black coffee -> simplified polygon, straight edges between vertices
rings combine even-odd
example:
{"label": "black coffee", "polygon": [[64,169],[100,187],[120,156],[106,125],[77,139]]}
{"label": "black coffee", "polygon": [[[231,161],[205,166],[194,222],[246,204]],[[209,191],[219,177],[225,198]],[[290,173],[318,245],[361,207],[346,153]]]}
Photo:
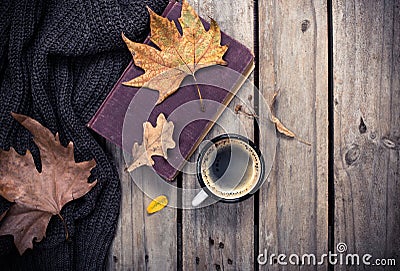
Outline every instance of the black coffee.
{"label": "black coffee", "polygon": [[212,193],[221,198],[232,199],[238,198],[250,192],[258,182],[261,174],[261,166],[260,159],[255,150],[250,145],[243,141],[235,138],[227,138],[217,142],[207,149],[201,162],[201,171],[203,180],[205,184]]}

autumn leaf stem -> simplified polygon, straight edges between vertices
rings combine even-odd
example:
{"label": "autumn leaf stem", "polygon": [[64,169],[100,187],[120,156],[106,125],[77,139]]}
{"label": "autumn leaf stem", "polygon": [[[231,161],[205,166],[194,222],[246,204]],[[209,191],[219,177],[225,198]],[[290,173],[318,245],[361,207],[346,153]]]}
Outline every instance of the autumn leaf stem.
{"label": "autumn leaf stem", "polygon": [[205,107],[204,105],[202,96],[198,85],[197,80],[194,74],[192,74],[193,78],[194,79],[198,94],[200,101],[200,105],[202,113],[203,112],[205,112]]}
{"label": "autumn leaf stem", "polygon": [[60,213],[57,214],[58,216],[61,220],[64,226],[66,234],[66,240],[70,239],[69,238],[69,234],[68,229],[66,223],[64,219],[61,215]]}
{"label": "autumn leaf stem", "polygon": [[200,102],[201,111],[204,112],[205,112],[205,108],[203,103],[203,99],[198,85],[196,82],[197,91],[199,96]]}
{"label": "autumn leaf stem", "polygon": [[308,146],[311,146],[311,143],[303,139],[296,136],[295,139],[299,141],[299,142],[304,144]]}

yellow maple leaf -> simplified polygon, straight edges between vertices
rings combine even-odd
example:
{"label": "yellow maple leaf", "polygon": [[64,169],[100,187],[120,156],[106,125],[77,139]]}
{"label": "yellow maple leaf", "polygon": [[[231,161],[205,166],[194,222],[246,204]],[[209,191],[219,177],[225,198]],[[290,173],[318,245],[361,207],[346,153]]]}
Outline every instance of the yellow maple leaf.
{"label": "yellow maple leaf", "polygon": [[[173,21],[158,15],[149,8],[151,33],[150,39],[160,50],[148,45],[133,42],[127,38],[122,33],[122,37],[133,56],[135,65],[143,69],[145,73],[138,77],[122,84],[137,87],[144,87],[159,91],[158,104],[165,100],[170,95],[177,91],[182,81],[186,76],[191,75],[196,81],[195,72],[203,68],[214,65],[227,65],[226,61],[222,59],[223,56],[228,49],[227,45],[221,46],[221,36],[220,29],[217,23],[211,18],[210,29],[206,31],[199,17],[191,6],[184,0],[182,4],[182,12],[181,16],[178,20],[182,28],[182,35],[180,34]],[[200,100],[201,95],[199,91]]]}

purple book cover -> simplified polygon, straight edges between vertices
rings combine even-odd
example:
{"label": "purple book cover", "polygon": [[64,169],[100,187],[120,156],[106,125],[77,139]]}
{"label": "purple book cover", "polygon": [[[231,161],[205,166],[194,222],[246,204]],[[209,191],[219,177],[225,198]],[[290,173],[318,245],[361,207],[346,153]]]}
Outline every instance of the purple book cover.
{"label": "purple book cover", "polygon": [[[202,69],[195,73],[200,91],[204,101],[205,111],[201,111],[198,93],[191,77],[187,76],[177,91],[166,99],[159,105],[155,105],[159,95],[158,91],[142,88],[135,88],[122,85],[122,83],[130,80],[144,73],[142,69],[136,67],[132,60],[99,109],[88,124],[90,128],[111,142],[121,147],[126,151],[130,152],[135,141],[142,145],[143,129],[143,122],[150,121],[154,127],[158,114],[163,113],[168,120],[173,122],[175,127],[173,137],[177,147],[168,150],[168,161],[162,157],[158,156],[152,157],[155,162],[153,168],[160,176],[167,180],[172,181],[184,165],[186,161],[199,145],[250,73],[254,66],[253,61],[254,57],[251,51],[237,41],[222,32],[221,37],[221,44],[230,46],[223,58],[228,62],[227,66],[215,66]],[[164,11],[163,16],[175,21],[179,29],[177,20],[180,16],[181,10],[181,4],[172,1]],[[203,20],[204,28],[209,29],[209,24]],[[144,43],[150,44],[149,38]]]}

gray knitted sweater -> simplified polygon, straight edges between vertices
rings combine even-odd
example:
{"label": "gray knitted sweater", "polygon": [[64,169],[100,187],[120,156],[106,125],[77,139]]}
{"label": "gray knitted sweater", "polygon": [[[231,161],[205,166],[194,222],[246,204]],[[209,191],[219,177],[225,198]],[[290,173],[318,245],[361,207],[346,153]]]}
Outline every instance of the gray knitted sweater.
{"label": "gray knitted sweater", "polygon": [[[121,191],[117,172],[94,136],[85,126],[105,98],[131,58],[120,37],[123,30],[130,39],[139,41],[144,39],[148,31],[148,16],[146,4],[159,14],[167,4],[167,0],[85,0],[81,1],[69,0],[64,1],[2,0],[0,4],[0,149],[7,149],[13,147],[22,155],[28,148],[34,157],[37,168],[41,168],[39,153],[28,132],[12,119],[10,112],[21,113],[32,117],[54,132],[59,132],[62,144],[72,141],[75,145],[75,160],[80,161],[96,158],[97,166],[93,171],[91,178],[98,180],[98,184],[84,197],[68,204],[63,208],[62,213],[68,228],[70,239],[66,241],[64,226],[58,217],[52,218],[47,229],[46,236],[42,242],[34,244],[34,248],[19,256],[11,236],[0,236],[0,270],[101,270],[104,266],[107,252],[114,236],[119,212]],[[0,215],[12,204],[0,197]]]}

